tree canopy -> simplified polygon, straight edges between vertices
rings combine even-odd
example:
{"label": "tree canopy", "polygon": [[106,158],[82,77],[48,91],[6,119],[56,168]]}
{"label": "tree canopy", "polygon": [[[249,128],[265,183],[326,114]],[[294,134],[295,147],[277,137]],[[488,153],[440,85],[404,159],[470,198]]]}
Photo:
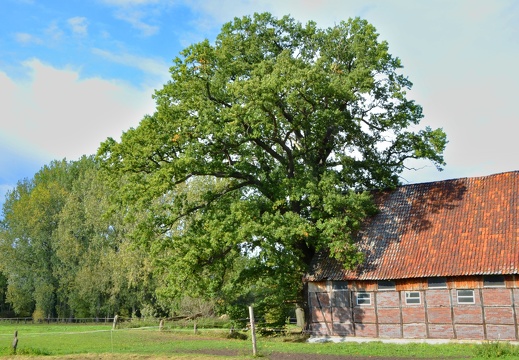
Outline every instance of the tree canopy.
{"label": "tree canopy", "polygon": [[40,170],[33,178],[20,181],[14,189],[8,192],[2,210],[3,219],[0,224],[0,310],[7,313],[12,309],[15,314],[40,319],[47,317],[59,317],[63,318],[112,316],[116,313],[128,315],[148,302],[152,296],[156,286],[149,286],[150,270],[146,265],[146,257],[141,251],[132,248],[125,235],[132,226],[124,224],[118,213],[110,213],[110,192],[99,176],[98,166],[92,158],[84,157],[75,162],[55,161]]}
{"label": "tree canopy", "polygon": [[412,83],[401,72],[401,60],[388,52],[388,43],[379,40],[375,27],[360,18],[350,19],[323,30],[313,22],[302,24],[289,17],[278,18],[265,13],[235,19],[223,26],[213,45],[208,40],[186,47],[170,68],[171,80],[155,92],[156,112],[143,118],[139,126],[124,133],[120,142],[108,138],[101,146],[97,155],[116,183],[123,208],[148,212],[135,236],[149,249],[163,269],[171,289],[218,295],[227,288],[236,290],[248,281],[285,299],[295,296],[301,279],[316,251],[327,250],[347,267],[356,266],[362,259],[354,245],[354,234],[365,217],[374,211],[369,190],[396,186],[408,159],[428,159],[440,169],[444,164],[443,153],[447,140],[443,130],[420,126],[422,107],[406,97]]}

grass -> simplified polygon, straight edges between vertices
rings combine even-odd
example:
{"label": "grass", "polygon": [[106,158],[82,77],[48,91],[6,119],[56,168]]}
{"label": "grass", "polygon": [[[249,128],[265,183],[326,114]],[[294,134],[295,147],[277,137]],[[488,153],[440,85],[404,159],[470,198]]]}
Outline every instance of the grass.
{"label": "grass", "polygon": [[[138,328],[133,327],[129,324],[113,331],[110,324],[79,324],[75,325],[55,324],[0,324],[0,358],[26,359],[51,359],[55,357],[62,359],[94,358],[99,359],[162,359],[244,359],[253,358],[251,340],[228,339],[228,329],[202,329],[195,335],[192,327],[181,329],[166,324],[164,331],[160,332],[157,326]],[[306,343],[300,335],[258,338],[258,351],[261,357],[268,358],[270,354],[278,352],[297,354],[368,356],[419,358],[458,359],[519,358],[519,348],[506,343],[486,343],[481,345],[469,344],[451,344],[433,345],[420,343],[404,344],[389,344],[380,342],[360,343]],[[12,354],[11,344],[15,330],[18,330],[18,347],[16,355]]]}

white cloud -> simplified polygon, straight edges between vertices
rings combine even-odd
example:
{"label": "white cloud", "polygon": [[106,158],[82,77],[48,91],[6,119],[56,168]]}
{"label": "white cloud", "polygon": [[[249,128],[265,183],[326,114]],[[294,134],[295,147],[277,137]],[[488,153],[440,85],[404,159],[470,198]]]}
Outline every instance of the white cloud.
{"label": "white cloud", "polygon": [[66,158],[72,160],[81,156],[95,153],[100,143],[108,137],[118,138],[124,130],[137,125],[144,115],[154,111],[154,103],[151,98],[152,88],[137,89],[126,83],[97,78],[80,79],[78,71],[71,69],[58,69],[34,59],[23,63],[29,78],[25,81],[16,81],[10,78],[4,73],[0,72],[0,95],[6,101],[0,109],[0,132],[20,147],[47,160]]}
{"label": "white cloud", "polygon": [[204,25],[208,17],[213,19],[214,25],[220,25],[228,21],[232,21],[234,17],[239,17],[247,15],[253,15],[254,12],[269,12],[278,17],[288,15],[301,21],[306,22],[310,20],[316,21],[319,27],[324,27],[331,26],[335,23],[356,16],[365,6],[366,1],[354,0],[347,1],[341,0],[285,0],[281,1],[277,0],[264,0],[260,2],[248,0],[246,1],[224,0],[216,1],[194,0],[186,0],[182,2],[194,11],[202,15],[205,18],[199,20],[200,24]]}
{"label": "white cloud", "polygon": [[67,22],[70,27],[75,34],[83,36],[87,35],[87,31],[88,25],[87,19],[84,17],[75,17],[67,19]]}
{"label": "white cloud", "polygon": [[147,24],[143,19],[146,16],[144,12],[136,10],[131,9],[123,9],[125,10],[120,10],[116,12],[115,16],[119,19],[128,22],[131,26],[140,31],[143,36],[151,36],[159,32],[159,27]]}
{"label": "white cloud", "polygon": [[47,37],[48,38],[54,42],[59,42],[62,38],[64,34],[64,33],[58,25],[57,22],[53,21],[45,30],[44,32]]}
{"label": "white cloud", "polygon": [[15,40],[19,43],[26,45],[31,44],[42,44],[43,42],[41,39],[31,34],[27,33],[16,33],[15,36]]}
{"label": "white cloud", "polygon": [[102,57],[112,62],[131,67],[136,68],[156,78],[158,82],[162,83],[166,81],[169,73],[168,70],[170,66],[161,59],[155,59],[138,56],[126,53],[115,53],[101,49],[95,48],[91,51],[97,55]]}
{"label": "white cloud", "polygon": [[156,5],[160,7],[168,6],[169,1],[151,0],[102,0],[103,3],[116,8],[114,15],[117,19],[127,22],[134,28],[140,31],[141,35],[147,37],[157,34],[160,30],[159,26],[150,24],[149,21],[144,20],[155,15],[161,11],[156,9],[152,5]]}

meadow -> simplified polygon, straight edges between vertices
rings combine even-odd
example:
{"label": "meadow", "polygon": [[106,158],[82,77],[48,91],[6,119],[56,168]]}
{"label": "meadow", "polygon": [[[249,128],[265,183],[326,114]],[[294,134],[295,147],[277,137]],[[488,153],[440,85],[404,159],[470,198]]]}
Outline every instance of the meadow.
{"label": "meadow", "polygon": [[[161,332],[157,326],[145,326],[135,327],[130,324],[124,324],[113,331],[111,324],[13,324],[0,322],[0,359],[9,359],[118,359],[252,359],[252,347],[250,339],[228,339],[229,329],[199,329],[195,335],[193,328],[173,326],[166,324]],[[324,359],[328,356],[360,357],[399,358],[475,359],[486,358],[519,358],[516,347],[505,343],[473,344],[448,344],[434,345],[418,343],[408,344],[389,344],[380,342],[360,343],[307,343],[302,335],[286,334],[282,336],[260,336],[257,341],[258,353],[257,357],[268,359]],[[18,343],[16,355],[11,346],[15,331],[18,331]]]}

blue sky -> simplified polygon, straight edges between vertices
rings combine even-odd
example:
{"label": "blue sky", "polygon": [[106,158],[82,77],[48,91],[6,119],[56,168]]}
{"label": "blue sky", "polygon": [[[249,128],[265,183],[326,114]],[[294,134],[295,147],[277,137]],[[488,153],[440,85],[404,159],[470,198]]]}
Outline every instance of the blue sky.
{"label": "blue sky", "polygon": [[288,14],[303,23],[313,19],[321,27],[329,27],[350,17],[361,16],[376,26],[382,40],[387,40],[392,54],[402,59],[403,71],[415,85],[409,95],[424,107],[424,125],[444,128],[450,141],[445,154],[447,165],[442,173],[427,163],[408,164],[422,170],[403,173],[403,182],[420,182],[462,177],[480,176],[519,169],[517,156],[519,77],[519,2],[512,0],[479,1],[475,0],[418,1],[380,0],[351,1],[347,0],[222,0],[218,1],[200,0],[0,0],[0,204],[6,191],[15,186],[18,180],[31,177],[44,165],[55,159],[77,160],[81,155],[95,153],[100,143],[108,137],[119,138],[122,132],[137,125],[144,115],[154,112],[153,91],[161,87],[169,78],[168,69],[179,52],[189,44],[207,39],[213,41],[224,23],[238,16],[268,11],[279,17]]}

